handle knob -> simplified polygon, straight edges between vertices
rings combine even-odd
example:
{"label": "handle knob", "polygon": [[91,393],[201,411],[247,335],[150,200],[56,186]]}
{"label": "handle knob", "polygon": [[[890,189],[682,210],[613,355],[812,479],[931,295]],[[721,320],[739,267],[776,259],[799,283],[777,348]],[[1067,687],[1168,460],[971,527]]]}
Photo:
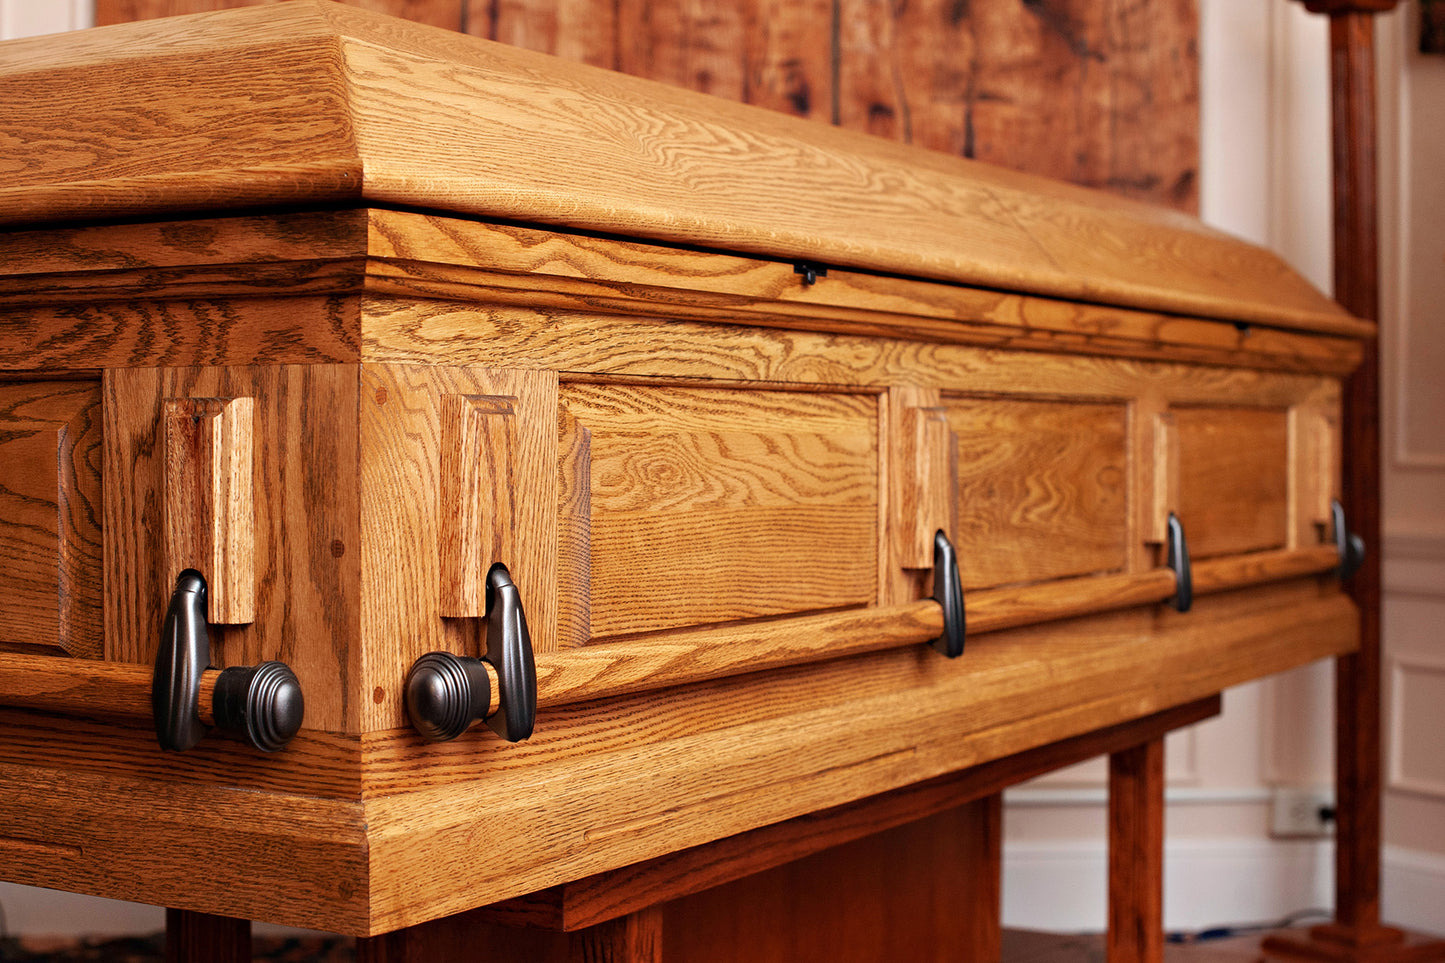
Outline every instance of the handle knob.
{"label": "handle knob", "polygon": [[940,530],[935,533],[934,554],[933,597],[942,607],[944,615],[944,633],[931,643],[934,649],[949,658],[955,658],[963,653],[966,636],[966,617],[963,594],[955,550],[944,532]]}
{"label": "handle knob", "polygon": [[1192,606],[1192,572],[1189,552],[1182,523],[1174,512],[1170,512],[1167,523],[1167,566],[1173,570],[1176,578],[1176,591],[1171,600],[1172,606],[1180,613],[1188,612]]}
{"label": "handle knob", "polygon": [[407,711],[414,728],[429,741],[448,741],[462,734],[472,723],[488,714],[491,697],[491,681],[482,660],[438,651],[424,654],[416,660],[407,676],[404,692]]}
{"label": "handle knob", "polygon": [[[193,568],[179,574],[163,624],[152,684],[152,708],[158,742],[164,750],[184,751],[196,745],[210,730],[199,718],[202,673],[211,666],[207,613],[207,590],[205,578]],[[221,672],[212,694],[216,728],[239,735],[252,747],[271,752],[282,748],[299,732],[304,716],[304,696],[293,670],[279,662],[266,662],[254,667],[230,667]]]}
{"label": "handle knob", "polygon": [[[483,660],[441,652],[425,653],[411,666],[405,685],[405,702],[413,727],[429,741],[446,741],[458,737],[478,719],[485,719],[490,727],[509,742],[527,740],[534,729],[537,705],[537,685],[534,655],[520,594],[504,564],[496,563],[489,569],[486,585],[486,653]],[[489,715],[492,685],[489,670],[496,672],[499,709]]]}
{"label": "handle knob", "polygon": [[213,709],[216,726],[225,731],[238,733],[253,747],[269,752],[281,750],[300,730],[304,715],[304,699],[300,684],[294,672],[282,662],[268,661],[255,666],[227,668],[221,672],[213,691]]}

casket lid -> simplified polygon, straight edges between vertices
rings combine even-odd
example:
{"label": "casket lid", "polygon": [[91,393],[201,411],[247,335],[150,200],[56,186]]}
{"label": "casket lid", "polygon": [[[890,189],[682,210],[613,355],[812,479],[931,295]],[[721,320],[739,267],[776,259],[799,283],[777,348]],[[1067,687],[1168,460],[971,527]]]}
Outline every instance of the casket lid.
{"label": "casket lid", "polygon": [[291,2],[0,43],[0,224],[13,226],[320,204],[395,205],[581,230],[1156,311],[1334,332],[1368,332],[1276,256],[1176,212],[320,0]]}

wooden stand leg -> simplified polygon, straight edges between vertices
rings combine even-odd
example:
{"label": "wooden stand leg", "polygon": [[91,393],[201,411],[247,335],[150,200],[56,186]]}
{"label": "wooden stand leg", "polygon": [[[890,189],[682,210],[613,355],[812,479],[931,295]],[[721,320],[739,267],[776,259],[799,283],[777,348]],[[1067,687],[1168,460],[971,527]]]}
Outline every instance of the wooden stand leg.
{"label": "wooden stand leg", "polygon": [[729,882],[671,899],[571,932],[498,922],[486,909],[462,914],[357,942],[357,963],[414,963],[475,958],[480,947],[492,963],[765,963],[875,963],[879,960],[907,960],[919,963],[998,963],[1001,951],[1000,906],[1001,799],[997,793]]}
{"label": "wooden stand leg", "polygon": [[1164,743],[1161,737],[1110,756],[1109,797],[1109,918],[1107,938],[1108,963],[1161,963],[1163,955],[1162,904],[1164,778]]}
{"label": "wooden stand leg", "polygon": [[662,933],[663,929],[663,915],[660,907],[651,907],[608,922],[599,924],[569,935],[568,963],[663,963]]}
{"label": "wooden stand leg", "polygon": [[182,910],[166,909],[166,963],[248,963],[251,959],[251,921]]}
{"label": "wooden stand leg", "polygon": [[[1312,930],[1309,938],[1268,938],[1262,946],[1266,953],[1328,960],[1393,962],[1445,960],[1445,942],[1410,943],[1401,931],[1381,924],[1380,896],[1381,794],[1381,649],[1380,392],[1378,346],[1368,341],[1360,368],[1346,381],[1344,402],[1343,501],[1350,524],[1366,543],[1365,563],[1347,585],[1361,613],[1359,652],[1339,659],[1336,669],[1336,745],[1337,823],[1335,923]],[[1330,16],[1334,214],[1335,295],[1352,314],[1371,320],[1379,318],[1379,280],[1374,39],[1374,16],[1394,6],[1396,0],[1304,0],[1308,9]]]}

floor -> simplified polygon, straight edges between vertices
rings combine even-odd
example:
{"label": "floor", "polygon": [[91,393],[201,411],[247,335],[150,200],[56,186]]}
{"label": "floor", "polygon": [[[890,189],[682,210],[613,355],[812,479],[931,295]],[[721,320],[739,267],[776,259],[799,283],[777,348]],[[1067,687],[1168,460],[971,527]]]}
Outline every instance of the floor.
{"label": "floor", "polygon": [[[4,963],[160,963],[165,959],[163,935],[89,942],[0,939],[0,960]],[[1104,944],[1101,934],[1065,935],[1019,930],[1004,930],[1003,963],[1104,963]],[[351,940],[344,938],[283,939],[258,937],[253,941],[255,961],[319,961],[323,963],[348,963],[355,958]],[[1258,935],[1166,945],[1165,963],[1254,963],[1258,958]]]}

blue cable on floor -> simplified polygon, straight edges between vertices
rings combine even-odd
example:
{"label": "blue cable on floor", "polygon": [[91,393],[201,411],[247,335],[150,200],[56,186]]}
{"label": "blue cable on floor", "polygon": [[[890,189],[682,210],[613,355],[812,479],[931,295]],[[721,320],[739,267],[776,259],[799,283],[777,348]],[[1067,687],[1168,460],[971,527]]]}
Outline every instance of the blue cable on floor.
{"label": "blue cable on floor", "polygon": [[1260,923],[1245,923],[1220,925],[1193,932],[1181,932],[1171,933],[1166,936],[1166,942],[1174,944],[1188,944],[1247,935],[1277,929],[1287,928],[1310,919],[1328,920],[1334,917],[1331,911],[1320,909],[1307,909],[1294,912],[1276,921]]}

